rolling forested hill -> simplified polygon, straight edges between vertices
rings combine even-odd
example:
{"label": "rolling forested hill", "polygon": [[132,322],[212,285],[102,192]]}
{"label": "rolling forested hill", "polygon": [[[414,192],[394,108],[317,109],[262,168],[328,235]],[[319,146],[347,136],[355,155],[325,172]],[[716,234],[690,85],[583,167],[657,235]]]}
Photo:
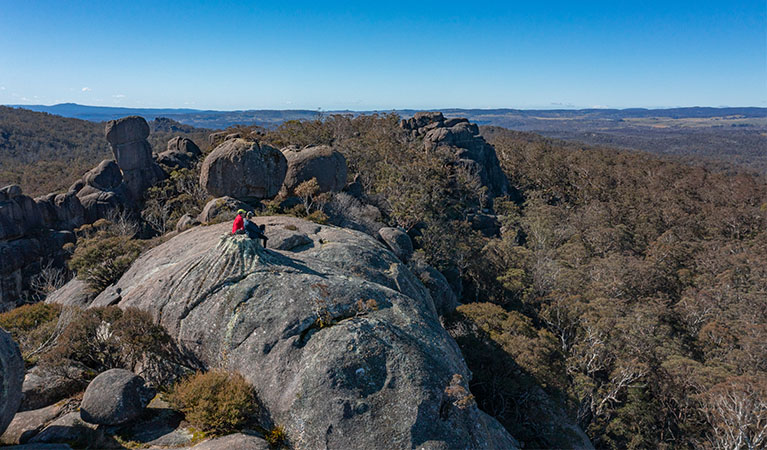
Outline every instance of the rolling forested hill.
{"label": "rolling forested hill", "polygon": [[[464,117],[480,125],[497,126],[519,131],[531,131],[545,136],[584,144],[645,151],[658,154],[681,156],[691,155],[716,163],[734,164],[767,173],[767,108],[745,107],[712,108],[707,106],[664,109],[568,109],[546,110],[492,109],[441,109],[446,117]],[[187,125],[205,128],[224,128],[236,125],[255,125],[271,129],[289,120],[313,120],[322,115],[316,110],[259,110],[221,111],[178,109],[142,109],[90,106],[69,103],[49,106],[24,104],[23,108],[93,121],[105,121],[129,115],[140,115],[150,120],[160,117],[166,117]],[[373,111],[331,111],[324,114],[369,114]],[[404,117],[412,116],[416,110],[398,110],[394,112]]]}
{"label": "rolling forested hill", "polygon": [[[72,182],[104,159],[113,158],[104,136],[105,123],[63,117],[24,109],[0,106],[0,186],[19,183],[25,193],[33,196],[67,189]],[[207,144],[207,134],[211,131],[196,128],[165,119],[150,122],[152,133],[149,138],[155,152],[162,151],[170,138],[177,135],[189,137],[202,147]]]}

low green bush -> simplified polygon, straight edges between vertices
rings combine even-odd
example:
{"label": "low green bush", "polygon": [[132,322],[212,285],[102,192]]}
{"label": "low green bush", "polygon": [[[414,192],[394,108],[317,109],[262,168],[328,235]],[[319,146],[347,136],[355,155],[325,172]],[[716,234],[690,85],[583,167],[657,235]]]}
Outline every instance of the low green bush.
{"label": "low green bush", "polygon": [[19,345],[23,357],[28,365],[35,363],[40,352],[53,335],[62,308],[55,304],[37,303],[19,307],[7,312],[0,314],[0,326],[11,334],[13,338]]}
{"label": "low green bush", "polygon": [[141,252],[144,246],[142,242],[130,238],[126,236],[116,236],[105,233],[98,233],[94,236],[79,241],[69,262],[69,268],[77,273],[77,277],[87,283],[90,289],[96,292],[101,292],[108,286],[116,282],[128,269]]}
{"label": "low green bush", "polygon": [[115,306],[101,308],[93,308],[85,310],[75,309],[68,310],[67,324],[63,329],[54,346],[41,357],[40,364],[50,369],[66,369],[73,366],[80,367],[93,374],[114,368],[123,368],[133,371],[166,364],[173,359],[174,351],[171,339],[162,326],[154,324],[150,313],[133,308],[121,309]]}
{"label": "low green bush", "polygon": [[186,419],[194,426],[205,432],[213,435],[236,431],[246,424],[250,418],[258,410],[254,391],[242,375],[221,370],[214,370],[207,372],[199,372],[177,384],[170,393],[170,403],[185,414]]}

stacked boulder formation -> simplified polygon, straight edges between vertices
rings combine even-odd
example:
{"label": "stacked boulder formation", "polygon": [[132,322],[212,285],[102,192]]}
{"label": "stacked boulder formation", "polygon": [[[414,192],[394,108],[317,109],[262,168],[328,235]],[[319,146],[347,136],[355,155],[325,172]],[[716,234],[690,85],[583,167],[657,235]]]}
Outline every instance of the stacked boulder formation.
{"label": "stacked boulder formation", "polygon": [[454,118],[446,119],[441,112],[418,112],[411,118],[401,121],[400,126],[405,130],[409,131],[413,138],[422,137],[425,150],[447,149],[453,152],[460,163],[479,176],[483,186],[488,187],[488,195],[490,199],[503,196],[510,196],[514,199],[518,199],[519,195],[510,185],[508,180],[502,170],[494,148],[479,135],[479,127],[464,118]]}
{"label": "stacked boulder formation", "polygon": [[[117,209],[135,209],[146,189],[165,177],[163,170],[152,158],[151,146],[147,140],[150,127],[142,117],[132,116],[108,122],[105,131],[106,139],[110,144],[115,159],[103,161],[71,186],[66,193],[53,193],[34,198],[24,195],[20,186],[12,185],[0,188],[0,293],[0,312],[14,307],[19,303],[31,276],[39,272],[43,261],[59,261],[63,259],[62,245],[76,241],[73,230],[83,225],[108,217]],[[165,157],[179,161],[177,166],[191,166],[202,151],[189,139],[178,137],[168,142],[168,151],[161,153]]]}
{"label": "stacked boulder formation", "polygon": [[106,138],[110,145],[118,165],[122,173],[122,177],[132,201],[138,201],[145,190],[164,177],[163,170],[153,161],[151,146],[147,140],[150,130],[146,120],[139,116],[130,116],[121,119],[109,121],[106,126]]}
{"label": "stacked boulder formation", "polygon": [[23,194],[19,185],[11,185],[0,189],[0,312],[15,307],[18,303],[27,280],[39,271],[44,257],[55,260],[62,257],[61,250],[64,244],[75,241],[75,235],[69,230],[84,223],[85,212],[79,200],[73,193],[61,194],[52,194],[34,199]]}
{"label": "stacked boulder formation", "polygon": [[200,157],[202,153],[198,146],[190,139],[178,136],[170,139],[167,145],[167,150],[157,155],[157,162],[166,166],[171,167],[185,168],[187,169],[193,167],[196,159]]}

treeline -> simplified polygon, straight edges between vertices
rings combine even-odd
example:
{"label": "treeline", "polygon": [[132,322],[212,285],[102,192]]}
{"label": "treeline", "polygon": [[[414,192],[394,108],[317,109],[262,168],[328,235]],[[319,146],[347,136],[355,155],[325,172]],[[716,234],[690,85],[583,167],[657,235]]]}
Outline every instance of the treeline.
{"label": "treeline", "polygon": [[475,376],[471,387],[481,406],[529,445],[546,447],[558,442],[542,421],[521,413],[535,411],[533,388],[540,385],[580,424],[598,448],[732,448],[765,446],[767,405],[767,188],[763,179],[745,174],[734,175],[668,161],[642,153],[580,148],[524,133],[496,129],[487,133],[510,180],[525,198],[519,203],[497,198],[494,205],[502,223],[502,235],[490,239],[473,230],[467,218],[483,206],[482,191],[470,174],[460,173],[447,153],[425,153],[419,139],[411,139],[399,129],[397,116],[332,116],[316,121],[287,123],[260,136],[275,145],[329,143],[345,153],[353,175],[358,174],[372,202],[384,212],[384,221],[412,230],[421,256],[447,274],[460,276],[464,304],[445,324],[459,343]]}
{"label": "treeline", "polygon": [[[27,195],[35,196],[53,192],[64,191],[76,180],[104,159],[113,158],[104,134],[105,124],[57,116],[23,109],[0,106],[0,187],[10,184],[20,184]],[[155,152],[163,151],[169,139],[177,135],[188,137],[196,142],[202,149],[206,146],[209,130],[197,129],[166,119],[158,119],[149,123],[152,130],[149,140]]]}

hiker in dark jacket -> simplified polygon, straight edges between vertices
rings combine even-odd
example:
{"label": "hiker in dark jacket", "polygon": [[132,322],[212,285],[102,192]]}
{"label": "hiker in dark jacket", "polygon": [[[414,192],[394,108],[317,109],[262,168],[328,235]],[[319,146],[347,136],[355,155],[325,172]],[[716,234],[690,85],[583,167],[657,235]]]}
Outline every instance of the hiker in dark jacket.
{"label": "hiker in dark jacket", "polygon": [[252,223],[253,213],[248,211],[244,224],[245,231],[250,239],[262,239],[262,246],[266,248],[268,239],[264,233],[265,229],[265,225],[257,226],[253,221]]}

